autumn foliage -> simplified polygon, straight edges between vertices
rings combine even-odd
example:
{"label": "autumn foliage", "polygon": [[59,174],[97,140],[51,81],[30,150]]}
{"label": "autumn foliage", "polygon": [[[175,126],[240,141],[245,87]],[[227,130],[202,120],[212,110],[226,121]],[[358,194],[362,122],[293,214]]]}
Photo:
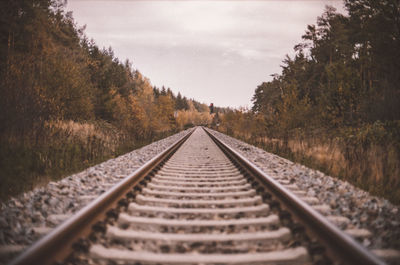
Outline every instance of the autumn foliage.
{"label": "autumn foliage", "polygon": [[0,140],[1,146],[0,155],[1,193],[3,198],[11,194],[15,194],[39,182],[59,177],[64,174],[76,171],[93,164],[177,131],[198,124],[207,124],[210,119],[207,105],[188,99],[180,94],[176,95],[168,88],[157,88],[128,61],[122,62],[115,56],[112,48],[100,48],[85,36],[84,29],[76,26],[71,13],[64,13],[64,1],[54,0],[0,0]]}
{"label": "autumn foliage", "polygon": [[259,85],[255,90],[252,109],[233,110],[220,117],[219,130],[262,146],[268,150],[320,169],[330,174],[350,181],[376,194],[383,195],[396,202],[400,202],[400,47],[399,1],[377,1],[367,0],[351,1],[345,0],[347,15],[337,13],[334,8],[328,6],[315,25],[309,25],[303,36],[303,41],[294,47],[295,55],[284,59],[281,73],[272,75],[272,80]]}

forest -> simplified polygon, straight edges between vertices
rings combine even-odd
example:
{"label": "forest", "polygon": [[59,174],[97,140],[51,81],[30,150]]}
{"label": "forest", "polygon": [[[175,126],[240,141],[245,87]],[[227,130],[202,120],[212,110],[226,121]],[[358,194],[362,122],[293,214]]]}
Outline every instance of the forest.
{"label": "forest", "polygon": [[344,3],[347,14],[340,14],[332,7],[327,6],[324,13],[318,17],[315,25],[308,25],[302,37],[303,41],[294,47],[295,55],[292,57],[286,56],[282,63],[282,72],[271,76],[273,80],[264,82],[257,87],[252,99],[253,105],[251,109],[232,110],[224,115],[214,117],[213,126],[221,131],[262,147],[267,150],[348,181],[375,194],[384,196],[396,203],[400,202],[400,38],[400,2],[393,0],[376,1],[372,0],[345,0]]}
{"label": "forest", "polygon": [[208,106],[179,94],[175,95],[170,88],[152,86],[150,80],[142,75],[128,60],[121,62],[114,54],[112,48],[100,48],[85,36],[84,28],[78,28],[70,12],[64,12],[66,1],[52,0],[6,0],[0,2],[0,153],[1,199],[17,194],[32,187],[77,171],[192,126],[200,124],[208,124],[211,120]]}

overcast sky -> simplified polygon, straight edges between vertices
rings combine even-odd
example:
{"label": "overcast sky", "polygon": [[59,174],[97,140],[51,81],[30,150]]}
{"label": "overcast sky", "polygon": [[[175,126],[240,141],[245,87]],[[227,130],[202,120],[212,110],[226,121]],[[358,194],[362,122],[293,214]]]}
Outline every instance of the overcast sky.
{"label": "overcast sky", "polygon": [[315,24],[317,16],[323,13],[325,5],[330,4],[343,13],[343,1],[319,1],[315,0],[303,1],[269,1],[265,0],[251,1],[216,1],[198,0],[166,1],[127,0],[123,1],[68,0],[67,10],[73,11],[73,15],[79,26],[87,24],[86,34],[89,38],[93,38],[99,47],[112,47],[117,57],[122,61],[129,59],[133,64],[134,68],[150,79],[153,85],[169,87],[175,92],[208,104],[212,102],[216,105],[226,107],[251,106],[251,98],[256,87],[264,81],[271,80],[270,74],[281,73],[280,65],[286,54],[293,55],[293,46],[300,42],[308,24]]}

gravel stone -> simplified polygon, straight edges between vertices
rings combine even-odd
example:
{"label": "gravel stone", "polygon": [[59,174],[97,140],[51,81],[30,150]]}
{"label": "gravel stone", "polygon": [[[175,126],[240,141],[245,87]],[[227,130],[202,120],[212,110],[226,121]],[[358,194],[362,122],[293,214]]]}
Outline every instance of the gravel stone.
{"label": "gravel stone", "polygon": [[[64,178],[58,181],[53,181],[42,187],[38,187],[19,196],[0,203],[0,247],[15,245],[17,250],[32,243],[39,237],[38,227],[44,231],[48,228],[52,228],[59,224],[62,220],[53,217],[63,215],[70,216],[85,206],[92,200],[130,174],[146,162],[165,149],[189,131],[187,130],[174,135],[115,158],[89,168],[83,171]],[[399,207],[382,198],[378,198],[344,181],[326,175],[321,172],[314,170],[267,152],[261,149],[215,131],[210,131],[240,153],[269,175],[279,181],[286,181],[291,185],[295,185],[308,196],[315,197],[319,200],[320,204],[330,207],[329,215],[347,217],[351,222],[343,226],[343,229],[366,229],[372,233],[371,238],[364,238],[360,242],[370,249],[400,249],[400,220]],[[5,264],[8,260],[0,260],[0,264]],[[224,218],[217,215],[217,219]]]}
{"label": "gravel stone", "polygon": [[329,205],[331,209],[330,215],[335,215],[349,218],[352,226],[347,229],[366,229],[372,233],[371,238],[364,238],[358,241],[370,249],[395,249],[400,250],[400,222],[399,205],[392,204],[388,200],[371,195],[367,192],[358,188],[347,182],[327,175],[321,172],[283,158],[216,131],[211,130],[209,131],[252,162],[270,176],[278,180],[278,181],[295,179],[295,183],[301,190],[306,191],[308,196],[314,196],[318,198],[321,204]]}
{"label": "gravel stone", "polygon": [[[164,150],[181,137],[189,132],[190,129],[176,134],[148,145],[141,148],[89,168],[83,171],[64,178],[58,181],[51,181],[46,185],[27,192],[0,204],[0,249],[13,249],[14,255],[7,256],[5,260],[0,257],[0,264],[5,264],[19,251],[14,251],[14,249],[23,249],[19,246],[26,246],[30,245],[46,232],[49,228],[53,228],[70,216],[85,206],[91,201],[133,172],[146,162]],[[18,248],[9,248],[13,245],[20,247]],[[39,231],[42,233],[36,233],[33,231]]]}

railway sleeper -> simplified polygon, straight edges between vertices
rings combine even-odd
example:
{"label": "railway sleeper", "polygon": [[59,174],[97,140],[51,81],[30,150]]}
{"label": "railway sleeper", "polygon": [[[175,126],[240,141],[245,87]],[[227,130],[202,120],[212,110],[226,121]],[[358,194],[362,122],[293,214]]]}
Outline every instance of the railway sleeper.
{"label": "railway sleeper", "polygon": [[250,232],[265,230],[276,230],[279,223],[279,218],[275,215],[271,215],[266,217],[256,218],[228,219],[229,220],[195,220],[175,219],[151,218],[132,216],[125,213],[121,213],[116,223],[118,227],[126,229],[128,228],[135,229],[145,229],[153,231],[158,231],[174,233],[184,232],[195,233],[215,232],[224,233],[229,233],[245,231]]}
{"label": "railway sleeper", "polygon": [[192,171],[196,172],[200,171],[202,172],[205,170],[211,171],[228,170],[233,170],[237,169],[234,165],[230,164],[227,164],[223,166],[216,166],[208,164],[209,165],[189,166],[184,165],[176,166],[171,166],[169,161],[163,168],[166,171]]}
{"label": "railway sleeper", "polygon": [[153,253],[145,251],[135,251],[123,250],[115,248],[108,249],[100,245],[93,245],[90,250],[91,256],[94,259],[101,262],[101,260],[111,260],[119,264],[133,264],[137,262],[144,264],[210,264],[265,264],[263,265],[271,264],[278,265],[283,264],[287,265],[294,264],[310,264],[310,258],[305,248],[303,247],[273,251],[269,252],[236,254],[216,254],[180,253],[175,254],[165,253]]}
{"label": "railway sleeper", "polygon": [[[183,164],[180,168],[172,169],[165,167],[161,168],[159,172],[172,173],[176,173],[183,174],[181,173],[188,174],[199,174],[203,175],[212,174],[216,172],[221,173],[240,173],[240,171],[233,165],[232,165],[228,167],[221,167],[217,168],[213,167],[194,167],[190,169],[186,169],[184,165]],[[168,161],[167,164],[168,166]]]}
{"label": "railway sleeper", "polygon": [[189,220],[210,220],[231,219],[250,218],[267,217],[269,214],[269,209],[268,205],[262,204],[263,205],[232,208],[219,209],[219,208],[200,208],[195,209],[187,208],[171,208],[152,206],[147,206],[139,205],[135,203],[131,203],[128,208],[129,213],[134,216],[150,217],[154,217],[170,219],[183,219],[185,218]]}
{"label": "railway sleeper", "polygon": [[223,192],[227,192],[244,191],[248,190],[252,187],[248,184],[237,186],[212,187],[183,187],[173,186],[159,185],[151,183],[148,183],[146,187],[154,190],[169,191],[189,192],[201,192],[206,193]]}
{"label": "railway sleeper", "polygon": [[162,180],[154,179],[150,182],[157,185],[175,186],[184,187],[212,187],[210,188],[217,187],[242,186],[246,184],[248,183],[245,179],[229,181],[230,182],[225,182],[205,181],[193,181],[189,182],[184,180]]}
{"label": "railway sleeper", "polygon": [[229,168],[236,168],[229,160],[225,160],[221,162],[212,161],[206,160],[202,163],[198,162],[196,164],[190,163],[177,162],[171,159],[165,163],[165,168],[173,168],[171,167],[178,168],[182,168],[180,167],[196,169],[201,168],[224,167]]}
{"label": "railway sleeper", "polygon": [[163,233],[150,231],[132,230],[124,230],[114,226],[109,226],[105,235],[108,242],[106,245],[135,250],[145,249],[148,251],[156,253],[162,252],[167,246],[171,252],[177,251],[182,252],[217,253],[233,253],[262,252],[286,248],[290,242],[291,236],[289,229],[285,228],[274,230],[225,234],[213,233]]}
{"label": "railway sleeper", "polygon": [[136,202],[139,204],[153,206],[164,206],[178,208],[206,208],[210,207],[215,208],[227,208],[249,206],[255,206],[261,204],[262,200],[261,201],[261,196],[255,196],[247,198],[239,199],[232,199],[210,200],[205,200],[193,199],[183,200],[171,199],[157,198],[140,195],[136,196]]}
{"label": "railway sleeper", "polygon": [[254,190],[250,190],[233,192],[205,193],[193,192],[177,192],[163,191],[155,190],[144,188],[142,194],[144,195],[153,196],[159,198],[164,198],[187,199],[198,199],[200,198],[206,200],[228,199],[229,198],[245,198],[256,195],[256,193]]}
{"label": "railway sleeper", "polygon": [[173,181],[177,181],[194,182],[222,182],[235,181],[244,179],[242,175],[233,176],[225,177],[217,177],[213,176],[205,177],[182,177],[166,176],[158,175],[152,178],[154,180]]}
{"label": "railway sleeper", "polygon": [[206,178],[225,177],[232,177],[241,176],[241,173],[239,172],[230,172],[232,173],[226,172],[222,172],[214,171],[211,173],[206,174],[198,173],[192,173],[190,174],[182,172],[175,172],[177,173],[164,172],[160,171],[156,173],[159,174],[157,175],[168,177],[197,177]]}

